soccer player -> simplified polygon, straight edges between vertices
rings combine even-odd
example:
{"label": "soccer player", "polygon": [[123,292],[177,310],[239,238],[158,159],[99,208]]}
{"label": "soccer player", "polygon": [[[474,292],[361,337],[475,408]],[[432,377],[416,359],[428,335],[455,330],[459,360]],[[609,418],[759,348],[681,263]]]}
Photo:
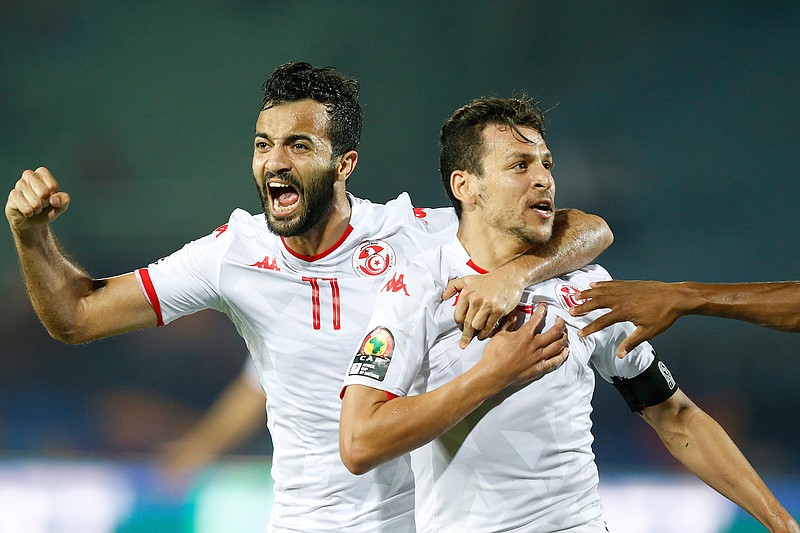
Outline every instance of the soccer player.
{"label": "soccer player", "polygon": [[595,283],[578,295],[583,302],[571,310],[571,314],[577,316],[599,309],[610,309],[610,311],[598,317],[579,332],[581,336],[589,335],[618,322],[629,321],[636,325],[636,330],[620,343],[617,349],[617,357],[623,357],[642,342],[653,338],[671,326],[682,315],[700,315],[721,317],[751,322],[761,326],[783,331],[800,332],[800,281],[752,283],[712,284],[693,282],[669,283],[654,281],[613,281]]}
{"label": "soccer player", "polygon": [[[357,82],[332,68],[316,68],[303,62],[280,65],[265,82],[263,104],[256,122],[252,168],[264,212],[255,216],[235,209],[227,223],[167,257],[134,272],[103,279],[94,279],[61,251],[49,225],[69,207],[69,197],[46,167],[24,172],[9,195],[5,211],[12,231],[24,278],[35,310],[53,337],[69,343],[79,343],[124,332],[166,324],[182,316],[209,308],[225,313],[235,324],[254,360],[267,401],[268,426],[273,440],[274,502],[269,531],[315,531],[404,532],[413,530],[413,481],[407,456],[386,464],[359,479],[342,466],[338,451],[339,389],[354,346],[359,342],[379,288],[392,280],[390,272],[400,258],[421,251],[454,234],[457,220],[451,209],[415,210],[406,193],[382,206],[350,196],[345,184],[357,165],[362,118]],[[562,213],[560,244],[541,257],[530,255],[498,276],[493,285],[546,278],[589,262],[611,241],[601,219],[574,211]],[[492,328],[506,304],[468,309],[463,314],[476,332]],[[542,349],[554,336],[538,335],[530,350]],[[469,291],[475,303],[493,300],[473,286]]]}
{"label": "soccer player", "polygon": [[[553,158],[543,138],[543,114],[526,99],[483,98],[458,109],[441,129],[441,168],[443,182],[461,218],[456,238],[397,266],[393,284],[385,284],[377,298],[366,334],[345,377],[340,429],[340,450],[344,463],[354,473],[364,473],[384,461],[411,451],[416,487],[417,528],[422,532],[486,533],[500,531],[594,533],[605,532],[593,453],[590,413],[595,371],[617,387],[633,412],[637,412],[654,428],[670,452],[699,478],[743,508],[772,531],[800,531],[790,514],[781,506],[722,428],[680,390],[666,366],[646,343],[621,360],[613,355],[616,344],[633,328],[626,322],[583,340],[574,334],[589,318],[574,318],[568,312],[581,288],[610,276],[596,264],[525,288],[513,319],[488,341],[477,341],[462,350],[451,310],[453,302],[438,298],[448,278],[489,271],[547,242],[552,232],[555,190],[552,174]],[[521,374],[517,355],[509,347],[531,343],[538,328],[530,326],[546,314],[546,325],[566,321],[570,355],[560,364],[556,358],[543,360],[527,374]]]}

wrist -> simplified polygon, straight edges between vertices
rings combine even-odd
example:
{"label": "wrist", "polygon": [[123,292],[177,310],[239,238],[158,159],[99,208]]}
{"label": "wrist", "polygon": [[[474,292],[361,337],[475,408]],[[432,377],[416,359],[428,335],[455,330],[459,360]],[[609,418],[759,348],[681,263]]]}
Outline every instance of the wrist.
{"label": "wrist", "polygon": [[674,303],[674,308],[678,311],[680,315],[693,314],[697,315],[704,314],[707,310],[708,302],[703,292],[700,284],[692,282],[681,282],[669,284],[674,291],[673,297]]}

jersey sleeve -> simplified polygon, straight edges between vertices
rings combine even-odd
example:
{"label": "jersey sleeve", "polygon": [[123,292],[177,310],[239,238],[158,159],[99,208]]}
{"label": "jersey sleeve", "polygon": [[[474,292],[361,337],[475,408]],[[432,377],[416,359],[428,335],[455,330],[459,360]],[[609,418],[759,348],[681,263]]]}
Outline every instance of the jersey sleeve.
{"label": "jersey sleeve", "polygon": [[344,380],[343,389],[352,384],[359,384],[382,390],[395,396],[407,396],[420,370],[428,350],[427,339],[433,327],[434,295],[438,295],[430,274],[415,265],[400,263],[382,287],[376,298],[374,310],[362,341],[357,348]]}
{"label": "jersey sleeve", "polygon": [[[616,356],[616,349],[621,342],[635,331],[635,325],[629,322],[616,323],[583,339],[593,344],[590,362],[602,378],[616,387],[632,411],[639,412],[645,407],[655,405],[664,401],[678,390],[677,383],[664,363],[660,360],[649,342],[643,342],[621,359]],[[589,286],[590,282],[610,280],[611,276],[599,265],[589,265],[580,270],[580,286]],[[601,315],[606,311],[596,310],[580,319],[583,326]]]}
{"label": "jersey sleeve", "polygon": [[391,201],[386,205],[395,204],[402,210],[404,220],[408,227],[413,228],[422,233],[434,235],[440,235],[444,238],[450,239],[455,235],[458,223],[458,221],[455,211],[452,207],[437,208],[426,208],[414,207],[410,197],[407,193],[402,193],[395,199]]}
{"label": "jersey sleeve", "polygon": [[592,357],[592,363],[602,377],[614,385],[628,405],[632,412],[641,412],[643,408],[659,404],[673,395],[678,389],[678,385],[665,363],[661,361],[650,343],[643,342],[621,359],[616,356],[616,347],[635,330],[635,326],[629,322],[622,322],[608,328],[610,332],[605,339],[605,345],[598,349]]}
{"label": "jersey sleeve", "polygon": [[180,317],[205,309],[222,309],[219,294],[219,273],[223,258],[232,240],[236,225],[234,213],[228,223],[214,230],[211,234],[191,242],[172,254],[136,271],[136,275],[145,296],[156,312],[159,325],[167,324]]}

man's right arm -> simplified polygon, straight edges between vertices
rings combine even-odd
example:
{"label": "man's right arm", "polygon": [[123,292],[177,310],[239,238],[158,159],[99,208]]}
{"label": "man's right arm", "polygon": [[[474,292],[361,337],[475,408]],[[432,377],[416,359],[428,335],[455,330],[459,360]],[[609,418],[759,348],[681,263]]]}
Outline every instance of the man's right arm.
{"label": "man's right arm", "polygon": [[362,474],[382,463],[400,456],[428,443],[452,428],[489,398],[507,387],[531,382],[558,368],[567,358],[569,353],[564,321],[560,319],[547,331],[542,332],[546,310],[541,303],[531,319],[515,331],[510,331],[514,321],[507,322],[490,340],[479,362],[464,373],[438,388],[423,394],[390,398],[385,391],[365,385],[351,384],[344,391],[340,422],[340,455],[345,466],[354,474]]}
{"label": "man's right arm", "polygon": [[800,282],[745,283],[731,284],[709,284],[692,282],[668,283],[653,281],[615,281],[597,282],[578,296],[588,300],[570,311],[574,316],[597,309],[610,308],[610,312],[601,316],[581,330],[582,337],[591,334],[617,322],[630,321],[638,327],[618,348],[618,356],[622,357],[643,341],[651,339],[672,325],[682,315],[705,315],[746,321],[777,330],[800,332]]}
{"label": "man's right arm", "polygon": [[94,279],[62,252],[48,225],[67,209],[70,199],[68,194],[59,190],[58,183],[47,168],[41,167],[34,171],[26,170],[9,195],[5,210],[17,251],[24,281],[35,310],[51,336],[63,342],[74,344],[138,329],[157,326],[157,316],[140,289],[138,281],[133,273],[105,279]]}

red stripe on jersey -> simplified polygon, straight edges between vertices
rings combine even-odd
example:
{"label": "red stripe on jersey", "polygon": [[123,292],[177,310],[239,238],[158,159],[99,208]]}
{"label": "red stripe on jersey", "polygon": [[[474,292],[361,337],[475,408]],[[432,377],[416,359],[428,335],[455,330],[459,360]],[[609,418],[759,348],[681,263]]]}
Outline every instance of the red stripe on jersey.
{"label": "red stripe on jersey", "polygon": [[145,295],[150,304],[157,315],[157,326],[163,326],[164,324],[159,301],[157,294],[150,278],[148,269],[142,268],[137,270],[145,292]]}
{"label": "red stripe on jersey", "polygon": [[[387,397],[387,400],[392,400],[399,397],[396,395],[388,391],[384,391]],[[347,387],[346,386],[341,389],[339,396],[341,398],[339,399],[343,399]]]}
{"label": "red stripe on jersey", "polygon": [[354,229],[349,223],[347,228],[336,243],[328,249],[318,254],[311,256],[304,255],[294,251],[288,245],[282,236],[281,240],[288,252],[295,257],[305,261],[312,262],[323,258],[335,251],[346,239]]}
{"label": "red stripe on jersey", "polygon": [[341,327],[341,312],[340,291],[337,278],[324,278],[330,283],[332,294],[333,328],[338,331]]}
{"label": "red stripe on jersey", "polygon": [[320,292],[317,278],[306,277],[304,276],[301,280],[310,282],[312,289],[312,318],[313,328],[318,331],[321,327],[320,298]]}
{"label": "red stripe on jersey", "polygon": [[480,267],[474,263],[472,259],[470,259],[467,263],[467,265],[480,274],[484,274],[488,273],[488,271]]}

